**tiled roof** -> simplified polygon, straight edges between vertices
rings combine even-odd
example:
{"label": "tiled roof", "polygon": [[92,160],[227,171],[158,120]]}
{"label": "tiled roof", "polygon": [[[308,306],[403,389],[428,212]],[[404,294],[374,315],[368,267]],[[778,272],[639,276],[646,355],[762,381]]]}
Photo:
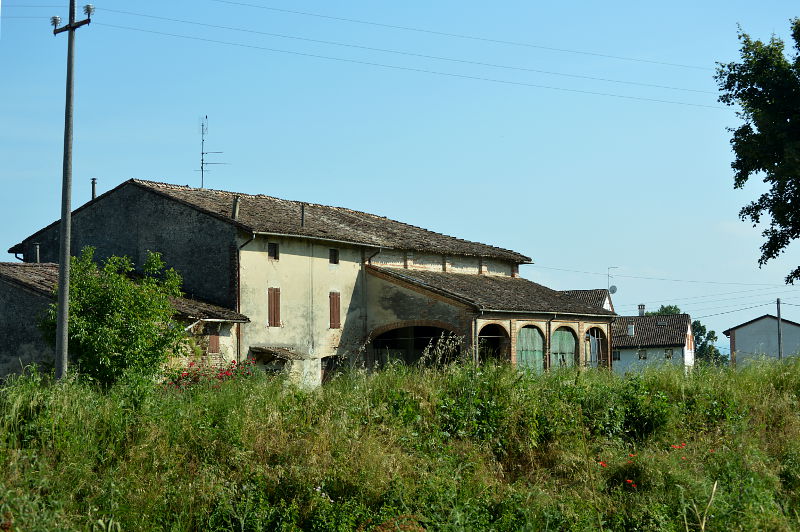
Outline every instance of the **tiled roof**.
{"label": "tiled roof", "polygon": [[[684,346],[686,342],[686,336],[692,323],[689,314],[675,314],[673,315],[634,316],[619,316],[612,325],[612,348],[635,348]],[[628,336],[628,328],[630,324],[634,324],[634,336]]]}
{"label": "tiled roof", "polygon": [[[131,180],[129,182],[182,202],[195,208],[239,225],[250,231],[311,237],[381,247],[434,253],[490,257],[511,261],[526,263],[532,260],[528,257],[510,250],[457,238],[379,216],[349,209],[281,199],[264,195],[253,195],[208,189],[201,189],[142,180]],[[240,198],[239,215],[235,223],[232,216],[233,202],[236,196]],[[301,211],[304,207],[304,222],[301,226]]]}
{"label": "tiled roof", "polygon": [[[48,297],[52,296],[54,290],[58,283],[58,265],[53,263],[0,263],[0,279],[7,281],[34,291]],[[185,298],[171,298],[177,314],[183,318],[194,319],[204,319],[221,320],[231,322],[250,322],[247,317],[235,311],[196,300]]]}
{"label": "tiled roof", "polygon": [[390,268],[381,268],[370,265],[369,271],[405,281],[464,302],[483,310],[554,313],[613,316],[612,312],[592,306],[564,295],[559,292],[525,279],[506,276],[468,274],[422,270]]}
{"label": "tiled roof", "polygon": [[611,300],[608,289],[588,289],[586,290],[569,290],[561,291],[561,293],[569,297],[583,302],[595,307],[603,308],[604,305],[607,299]]}
{"label": "tiled roof", "polygon": [[[774,320],[777,322],[777,317],[771,314],[765,314],[763,315],[745,322],[735,326],[731,327],[723,332],[724,335],[729,337],[731,331],[737,329],[755,322],[766,318]],[[800,326],[800,324],[793,321],[781,318],[782,323],[787,323],[791,325]]]}

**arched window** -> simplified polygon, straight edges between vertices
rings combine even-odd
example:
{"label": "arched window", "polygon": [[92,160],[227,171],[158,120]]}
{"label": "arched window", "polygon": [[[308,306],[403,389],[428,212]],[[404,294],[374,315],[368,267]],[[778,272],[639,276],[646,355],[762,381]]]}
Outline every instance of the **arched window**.
{"label": "arched window", "polygon": [[481,329],[479,333],[478,342],[479,360],[482,362],[494,361],[495,362],[510,362],[510,342],[509,336],[504,327],[497,324],[488,324]]}
{"label": "arched window", "polygon": [[586,358],[586,365],[592,367],[601,367],[609,365],[607,344],[605,334],[600,328],[592,327],[587,332],[585,338],[586,346],[585,350]]}
{"label": "arched window", "polygon": [[525,326],[519,330],[516,347],[517,355],[517,366],[522,369],[533,371],[539,373],[544,370],[544,337],[541,331],[537,327],[531,326]]}
{"label": "arched window", "polygon": [[566,327],[560,327],[553,333],[551,343],[550,362],[549,367],[552,369],[575,366],[576,361],[577,348],[577,343],[575,335],[573,331]]}

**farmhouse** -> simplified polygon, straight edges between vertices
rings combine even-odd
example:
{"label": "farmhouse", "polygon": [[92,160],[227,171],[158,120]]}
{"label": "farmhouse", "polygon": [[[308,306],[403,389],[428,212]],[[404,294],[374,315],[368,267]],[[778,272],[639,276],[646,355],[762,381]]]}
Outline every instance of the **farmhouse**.
{"label": "farmhouse", "polygon": [[[779,355],[778,342],[778,320],[776,316],[770,314],[766,314],[732,327],[722,332],[730,339],[731,365],[745,365],[756,359],[764,358],[777,360]],[[800,355],[800,324],[786,319],[781,319],[781,328],[784,357]]]}
{"label": "farmhouse", "polygon": [[[186,294],[247,316],[251,322],[235,324],[235,360],[250,356],[271,364],[285,365],[297,380],[312,386],[320,383],[324,362],[347,360],[371,367],[395,358],[409,363],[419,359],[431,340],[451,333],[463,338],[465,354],[476,359],[495,357],[537,371],[562,365],[610,365],[610,336],[613,311],[519,277],[519,265],[531,262],[531,258],[510,250],[452,237],[364,212],[270,197],[180,186],[143,180],[129,180],[73,211],[72,250],[76,253],[87,244],[96,248],[96,256],[126,255],[139,265],[149,250],[162,252],[163,259],[183,276]],[[8,250],[26,263],[57,260],[59,225],[56,221]]]}
{"label": "farmhouse", "polygon": [[618,316],[612,326],[612,366],[615,372],[622,373],[638,371],[648,366],[670,364],[691,368],[694,364],[694,338],[691,326],[691,317],[687,314],[661,315],[644,316],[644,305],[639,305],[640,312],[638,316]]}
{"label": "farmhouse", "polygon": [[[0,377],[15,372],[33,362],[45,367],[52,366],[54,355],[52,347],[44,340],[37,325],[53,300],[53,294],[58,278],[58,265],[51,263],[0,263],[0,337],[3,341],[0,345]],[[249,322],[248,318],[234,311],[199,301],[173,297],[172,302],[178,320],[184,323],[188,332],[205,348],[206,356],[219,361],[232,358],[237,349],[237,339],[233,332],[235,325]]]}

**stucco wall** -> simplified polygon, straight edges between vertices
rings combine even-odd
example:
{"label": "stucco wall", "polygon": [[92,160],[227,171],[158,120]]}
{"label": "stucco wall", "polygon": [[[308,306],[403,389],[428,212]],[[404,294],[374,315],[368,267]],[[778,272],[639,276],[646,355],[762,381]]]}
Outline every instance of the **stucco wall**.
{"label": "stucco wall", "polygon": [[619,349],[620,355],[620,360],[613,360],[612,367],[615,372],[621,374],[640,371],[648,367],[654,367],[667,365],[692,367],[694,361],[691,350],[687,350],[681,347],[673,347],[672,359],[665,359],[665,348],[646,348],[647,358],[643,360],[639,360],[638,349]]}
{"label": "stucco wall", "polygon": [[52,367],[54,363],[54,350],[43,338],[38,328],[38,320],[44,313],[50,302],[49,298],[0,279],[0,377],[20,372],[22,367],[34,362],[46,368]]}
{"label": "stucco wall", "polygon": [[[95,246],[97,258],[103,258],[112,255],[127,255],[139,266],[144,262],[147,250],[160,251],[167,265],[176,269],[184,279],[183,290],[190,297],[197,297],[228,308],[235,308],[235,269],[233,265],[236,230],[232,225],[129,183],[108,195],[100,198],[72,216],[72,254],[76,256],[85,245]],[[24,242],[26,262],[34,261],[33,242],[40,242],[41,262],[58,262],[59,238],[59,223],[41,234]]]}
{"label": "stucco wall", "polygon": [[514,264],[510,262],[494,259],[465,256],[456,256],[397,250],[383,250],[370,258],[370,265],[381,266],[396,268],[421,269],[431,271],[444,271],[456,273],[498,275],[512,276]]}
{"label": "stucco wall", "polygon": [[[252,346],[289,348],[307,361],[292,364],[290,370],[304,381],[321,379],[320,359],[332,355],[355,355],[363,342],[364,335],[363,289],[361,259],[362,249],[294,238],[259,237],[242,248],[240,258],[241,292],[241,312],[249,317],[252,322],[242,325],[242,341],[243,353]],[[279,288],[281,327],[269,327],[268,304],[268,288]],[[330,329],[330,292],[338,292],[340,296],[340,314],[341,328]],[[268,259],[268,243],[276,243],[279,247],[279,260]],[[339,264],[329,264],[329,249],[339,249]]]}
{"label": "stucco wall", "polygon": [[[745,365],[753,360],[765,357],[778,359],[777,319],[763,318],[752,323],[736,329],[731,334],[735,334],[735,356],[737,365]],[[800,327],[783,321],[782,328],[783,352],[786,357],[800,354]]]}

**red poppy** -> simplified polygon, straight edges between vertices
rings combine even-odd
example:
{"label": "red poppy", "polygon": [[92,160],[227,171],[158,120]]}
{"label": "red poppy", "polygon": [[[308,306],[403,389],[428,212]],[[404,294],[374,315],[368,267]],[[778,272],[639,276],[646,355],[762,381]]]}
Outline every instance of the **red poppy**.
{"label": "red poppy", "polygon": [[604,462],[604,461],[600,461],[598,462],[601,467],[607,467],[607,463]]}

